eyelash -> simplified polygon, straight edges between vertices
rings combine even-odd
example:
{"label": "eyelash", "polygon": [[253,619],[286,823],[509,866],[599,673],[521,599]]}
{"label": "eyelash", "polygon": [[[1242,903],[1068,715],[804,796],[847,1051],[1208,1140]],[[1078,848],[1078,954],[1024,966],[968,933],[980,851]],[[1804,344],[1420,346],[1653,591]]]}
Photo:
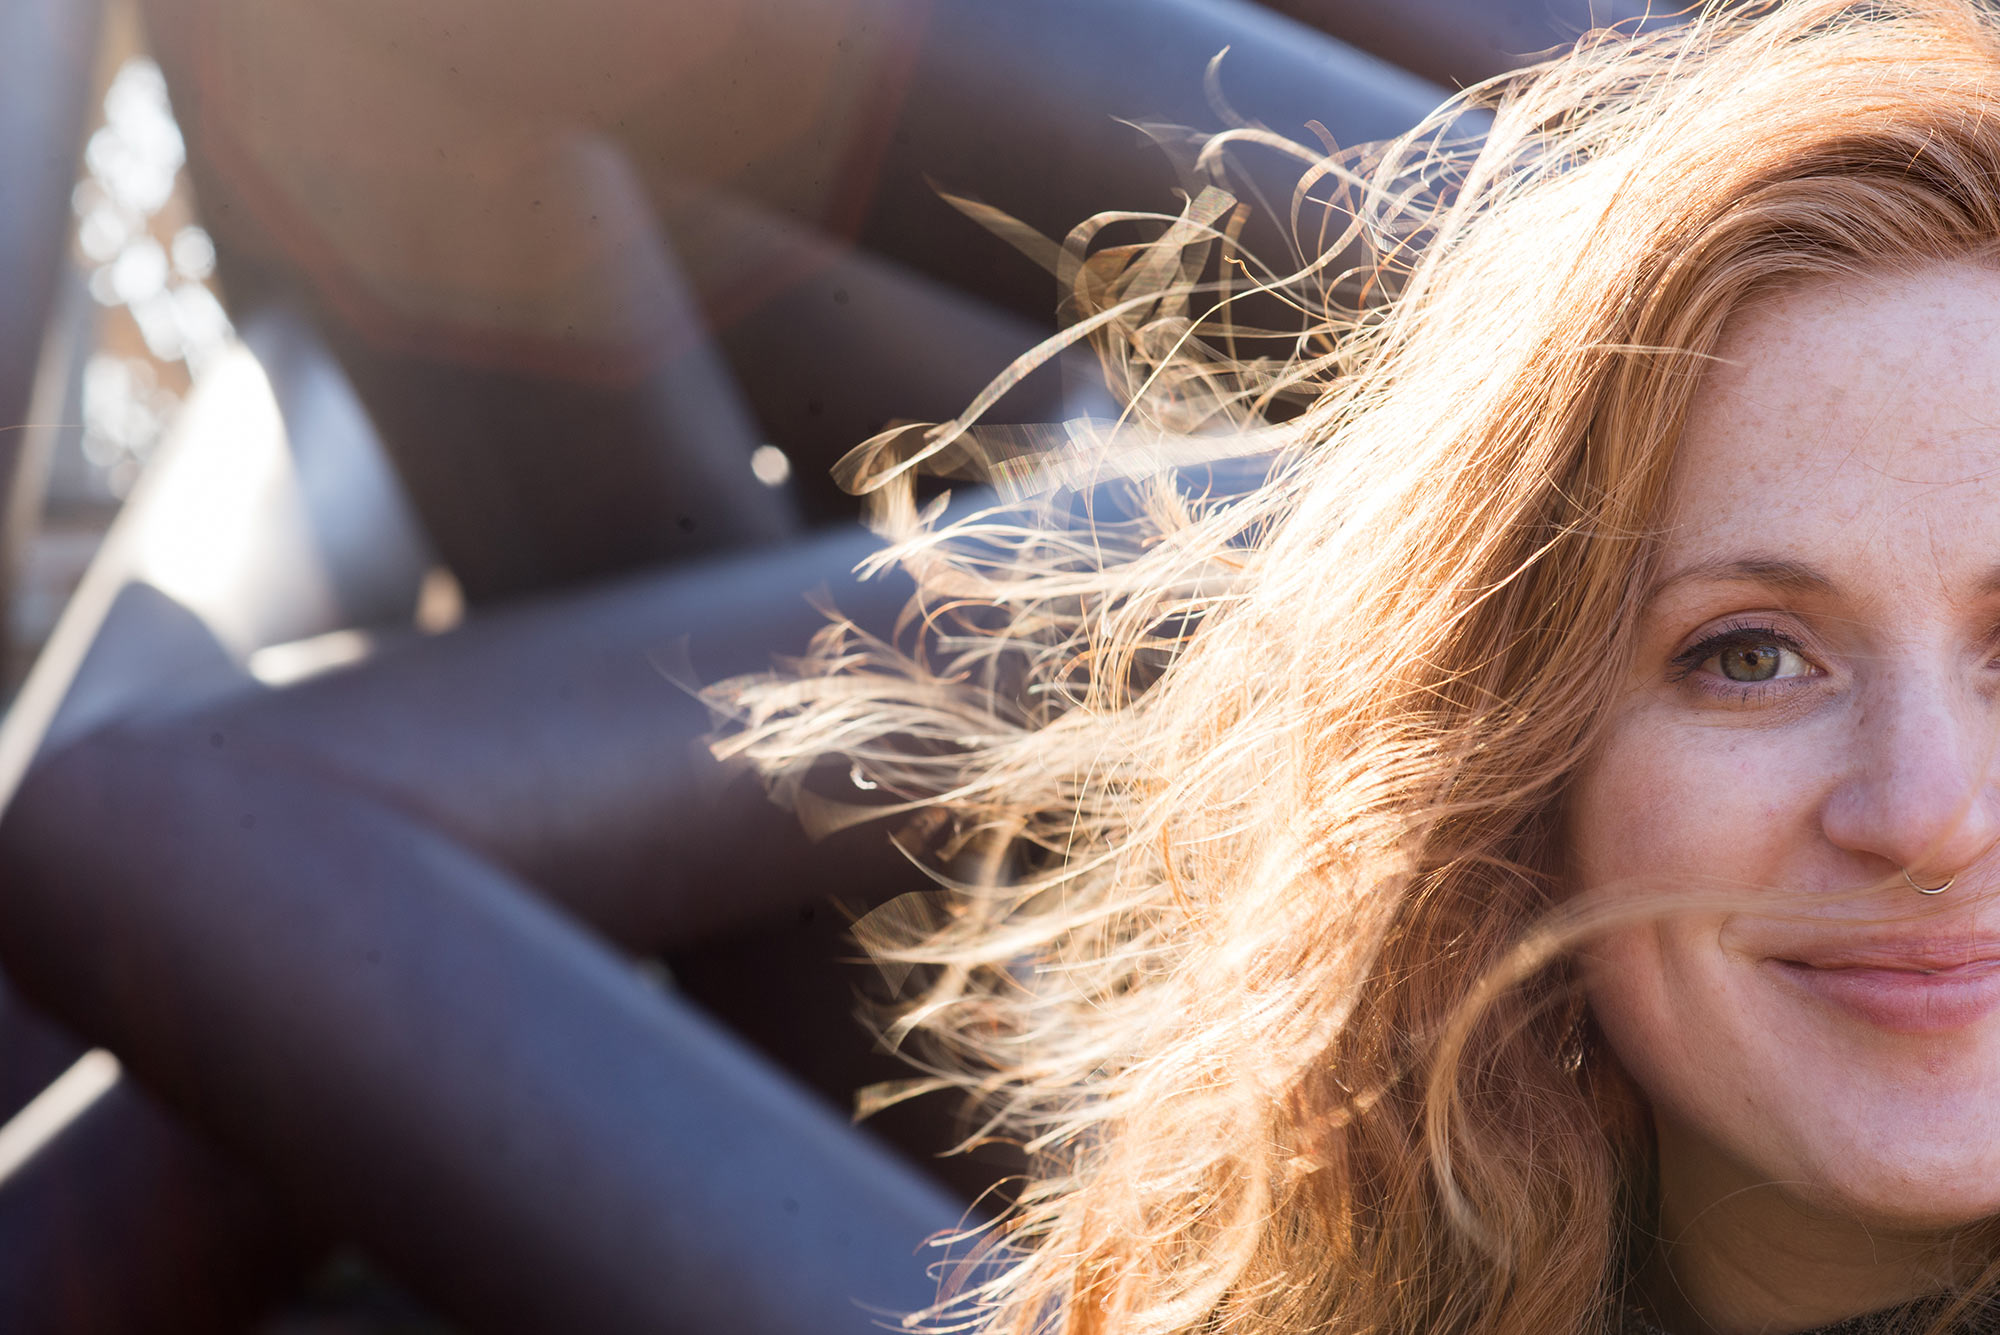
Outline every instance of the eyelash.
{"label": "eyelash", "polygon": [[[1790,650],[1810,662],[1812,657],[1795,638],[1765,624],[1741,624],[1721,628],[1675,656],[1670,662],[1669,681],[1676,683],[1686,682],[1704,662],[1728,648],[1741,644],[1774,644]],[[1710,689],[1740,698],[1748,698],[1779,685],[1777,681],[1767,682],[1731,682],[1724,686],[1715,686]]]}

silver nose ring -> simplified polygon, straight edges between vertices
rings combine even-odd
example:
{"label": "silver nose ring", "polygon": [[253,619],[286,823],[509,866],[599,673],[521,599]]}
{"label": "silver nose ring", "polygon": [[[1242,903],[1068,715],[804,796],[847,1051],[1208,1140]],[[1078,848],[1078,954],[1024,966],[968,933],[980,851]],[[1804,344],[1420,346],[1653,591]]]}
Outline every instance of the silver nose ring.
{"label": "silver nose ring", "polygon": [[1949,889],[1955,881],[1955,875],[1948,877],[1940,884],[1928,887],[1917,883],[1912,876],[1909,870],[1906,866],[1902,869],[1906,882],[1915,890],[1921,894],[1928,895],[1933,895],[1941,893]]}

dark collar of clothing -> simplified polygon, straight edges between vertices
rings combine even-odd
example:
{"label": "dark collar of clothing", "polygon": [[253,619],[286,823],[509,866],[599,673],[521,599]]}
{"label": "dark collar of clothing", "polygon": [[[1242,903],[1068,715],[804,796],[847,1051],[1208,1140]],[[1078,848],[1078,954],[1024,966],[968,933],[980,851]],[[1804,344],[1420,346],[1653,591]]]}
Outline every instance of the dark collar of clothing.
{"label": "dark collar of clothing", "polygon": [[[1949,1299],[1931,1298],[1877,1312],[1854,1317],[1804,1332],[1799,1335],[1928,1335],[1933,1322],[1949,1305]],[[1953,1335],[2000,1335],[2000,1307],[1989,1301],[1976,1303],[1947,1329]],[[1628,1308],[1619,1335],[1671,1335],[1640,1309]]]}

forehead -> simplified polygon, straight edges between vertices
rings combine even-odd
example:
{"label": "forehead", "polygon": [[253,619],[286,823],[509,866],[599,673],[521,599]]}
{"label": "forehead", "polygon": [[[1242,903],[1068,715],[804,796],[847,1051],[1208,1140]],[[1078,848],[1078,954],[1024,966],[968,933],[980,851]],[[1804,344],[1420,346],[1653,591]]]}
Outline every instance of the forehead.
{"label": "forehead", "polygon": [[1747,545],[1783,558],[1838,565],[1866,545],[1922,543],[1933,559],[1965,557],[1989,568],[2000,536],[1984,532],[2000,523],[2000,271],[1953,262],[1902,274],[1820,280],[1759,297],[1735,314],[1695,393],[1678,455],[1664,538],[1668,568],[1732,556]]}

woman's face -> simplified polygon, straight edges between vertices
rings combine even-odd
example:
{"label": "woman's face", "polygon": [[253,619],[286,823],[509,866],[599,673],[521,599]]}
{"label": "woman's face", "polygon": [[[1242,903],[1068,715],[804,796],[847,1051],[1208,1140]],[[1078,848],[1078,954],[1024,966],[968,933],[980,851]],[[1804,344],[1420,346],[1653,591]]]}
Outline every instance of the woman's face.
{"label": "woman's face", "polygon": [[[1913,276],[1834,280],[1763,299],[1737,315],[1699,389],[1679,456],[1659,578],[1641,612],[1639,663],[1571,800],[1571,849],[1580,887],[1619,894],[1733,893],[1752,907],[1704,909],[1620,929],[1590,946],[1584,969],[1589,999],[1611,1046],[1652,1103],[1660,1130],[1662,1189],[1669,1232],[1734,1201],[1777,1199],[1798,1221],[1844,1222],[1888,1236],[1944,1229],[2000,1210],[2000,765],[2000,273],[1943,264]],[[1807,897],[1791,918],[1759,915],[1754,904],[1787,891]],[[1926,899],[1905,878],[1921,883],[1951,887]]]}

